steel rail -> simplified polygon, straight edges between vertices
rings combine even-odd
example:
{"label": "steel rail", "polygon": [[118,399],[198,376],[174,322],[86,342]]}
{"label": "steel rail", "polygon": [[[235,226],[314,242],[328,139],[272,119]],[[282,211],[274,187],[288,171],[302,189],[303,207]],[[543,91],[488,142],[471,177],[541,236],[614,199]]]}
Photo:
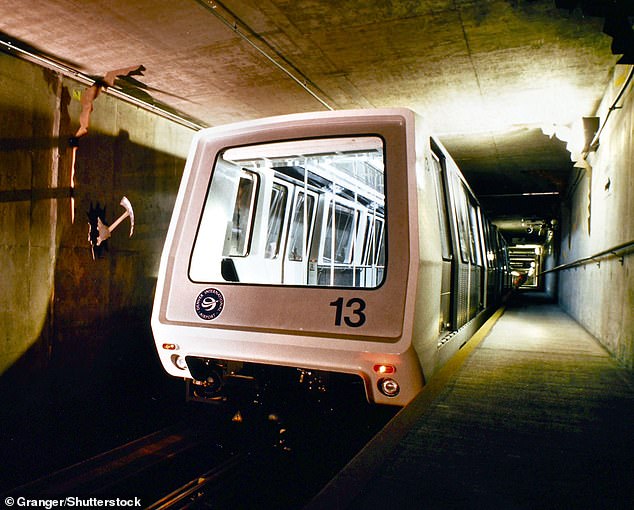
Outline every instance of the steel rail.
{"label": "steel rail", "polygon": [[237,467],[243,464],[251,454],[247,452],[234,455],[224,462],[192,480],[160,499],[146,507],[146,510],[165,510],[171,508],[176,508],[182,502],[184,507],[190,505],[194,499],[198,499],[204,495],[202,489],[209,485],[220,481],[229,474],[235,472]]}
{"label": "steel rail", "polygon": [[160,462],[197,447],[200,440],[190,436],[180,423],[139,438],[87,459],[12,489],[9,493],[46,494],[83,493],[92,494],[111,486],[154,466]]}
{"label": "steel rail", "polygon": [[634,241],[627,242],[602,251],[587,257],[581,258],[569,263],[562,264],[553,268],[541,272],[537,275],[541,275],[549,273],[568,269],[582,265],[603,257],[610,256],[619,257],[619,252],[623,252],[620,256],[621,260],[624,255],[628,253],[628,250],[634,249]]}

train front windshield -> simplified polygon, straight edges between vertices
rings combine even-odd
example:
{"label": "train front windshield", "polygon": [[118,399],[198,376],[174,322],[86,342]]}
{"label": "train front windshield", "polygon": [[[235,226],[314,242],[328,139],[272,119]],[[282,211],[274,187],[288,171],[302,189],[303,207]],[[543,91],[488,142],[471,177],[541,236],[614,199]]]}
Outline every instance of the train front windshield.
{"label": "train front windshield", "polygon": [[251,284],[306,286],[327,286],[373,288],[380,286],[385,278],[386,237],[384,141],[375,135],[290,141],[229,148],[218,154],[214,167],[191,257],[189,276],[194,282],[219,283],[231,282]]}

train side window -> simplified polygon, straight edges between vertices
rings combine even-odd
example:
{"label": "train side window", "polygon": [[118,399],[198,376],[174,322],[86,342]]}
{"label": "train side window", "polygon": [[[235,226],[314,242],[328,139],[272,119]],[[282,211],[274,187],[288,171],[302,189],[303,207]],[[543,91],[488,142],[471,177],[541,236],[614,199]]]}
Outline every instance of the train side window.
{"label": "train side window", "polygon": [[384,227],[384,221],[381,217],[371,217],[366,230],[366,241],[365,252],[362,260],[364,265],[369,266],[384,266],[385,262],[385,249],[383,233]]}
{"label": "train side window", "polygon": [[375,231],[375,244],[378,248],[378,257],[376,261],[376,265],[380,267],[385,267],[385,253],[384,230],[384,221],[381,219],[377,219],[376,222],[378,228]]}
{"label": "train side window", "polygon": [[454,175],[454,187],[456,198],[456,211],[459,243],[461,258],[464,263],[474,262],[472,254],[471,241],[471,232],[469,224],[469,217],[467,199],[464,188],[460,179],[457,175]]}
{"label": "train side window", "polygon": [[447,212],[447,205],[445,189],[443,178],[444,158],[441,160],[434,150],[434,146],[432,144],[432,175],[434,182],[437,204],[439,225],[441,238],[441,246],[442,258],[445,260],[451,260],[451,247],[449,223]]}
{"label": "train side window", "polygon": [[485,220],[483,222],[483,227],[485,238],[485,251],[486,261],[489,268],[494,268],[497,264],[496,258],[497,244],[497,239],[494,234],[494,230],[492,226],[489,221]]}
{"label": "train side window", "polygon": [[365,227],[364,242],[363,252],[361,260],[363,265],[367,265],[370,264],[369,260],[373,252],[373,240],[374,224],[374,220],[372,216],[368,215]]}
{"label": "train side window", "polygon": [[[311,237],[314,221],[315,199],[313,195],[307,195],[301,190],[296,197],[294,212],[290,232],[288,258],[291,261],[302,261],[309,248],[309,242]],[[309,228],[304,228],[306,224]],[[305,206],[307,201],[306,213]]]}
{"label": "train side window", "polygon": [[476,207],[471,200],[468,200],[468,205],[471,233],[470,239],[471,243],[472,260],[476,265],[481,266],[483,265],[482,260],[480,247],[482,246],[482,242],[480,238],[479,230],[478,213]]}
{"label": "train side window", "polygon": [[[356,235],[355,228],[355,221],[358,226],[358,213],[351,208],[338,203],[333,202],[329,208],[325,241],[324,246],[323,257],[325,262],[333,262],[343,264],[350,264],[352,260],[353,250],[353,239]],[[333,208],[334,210],[334,230],[333,227]]]}
{"label": "train side window", "polygon": [[272,189],[270,203],[265,254],[265,258],[270,259],[274,259],[279,256],[282,234],[288,198],[288,188],[278,183],[274,183]]}
{"label": "train side window", "polygon": [[223,252],[224,256],[238,256],[243,257],[248,255],[249,243],[251,237],[252,227],[255,210],[255,203],[257,187],[257,174],[243,170],[240,176],[233,214],[231,225],[231,230],[226,240]]}

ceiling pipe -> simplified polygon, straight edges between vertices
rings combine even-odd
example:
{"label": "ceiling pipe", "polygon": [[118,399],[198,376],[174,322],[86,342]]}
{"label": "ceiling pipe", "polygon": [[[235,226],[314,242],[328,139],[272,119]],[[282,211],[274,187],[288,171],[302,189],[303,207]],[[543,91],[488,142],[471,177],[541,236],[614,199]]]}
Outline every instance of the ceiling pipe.
{"label": "ceiling pipe", "polygon": [[[226,26],[234,32],[265,58],[295,82],[326,108],[331,111],[335,108],[308,86],[309,83],[316,90],[320,89],[291,64],[273,48],[260,36],[246,24],[240,20],[227,8],[223,4],[216,0],[196,0],[199,4],[211,13]],[[275,54],[279,59],[284,61],[292,67],[295,73],[286,66],[281,63],[268,52],[255,43],[253,39],[256,39],[266,46],[270,52]],[[221,10],[228,14],[233,20],[228,19],[219,11]],[[238,22],[243,27],[243,31],[238,25]]]}
{"label": "ceiling pipe", "polygon": [[[0,40],[0,50],[4,50],[6,53],[13,54],[23,59],[34,63],[63,75],[89,87],[95,84],[95,78],[81,72],[47,57],[21,47],[10,41]],[[112,96],[188,128],[197,131],[205,127],[205,126],[199,123],[185,118],[179,115],[144,101],[113,87],[102,88],[101,92]]]}
{"label": "ceiling pipe", "polygon": [[589,145],[590,147],[594,147],[598,144],[601,134],[606,125],[611,114],[614,110],[622,108],[621,106],[617,106],[622,97],[634,76],[634,66],[632,66],[628,75],[616,98],[612,104],[609,108],[605,118],[602,124],[597,131],[595,135]]}

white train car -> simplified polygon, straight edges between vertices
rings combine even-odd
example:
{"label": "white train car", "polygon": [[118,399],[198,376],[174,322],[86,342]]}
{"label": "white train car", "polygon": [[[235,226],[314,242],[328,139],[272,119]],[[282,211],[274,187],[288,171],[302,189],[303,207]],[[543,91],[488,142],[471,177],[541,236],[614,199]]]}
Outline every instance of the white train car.
{"label": "white train car", "polygon": [[214,398],[227,382],[250,380],[277,367],[295,367],[299,378],[312,374],[349,374],[362,379],[369,402],[403,405],[410,401],[439,367],[471,336],[499,300],[506,268],[499,234],[483,217],[476,200],[449,155],[414,112],[402,109],[325,112],[282,116],[203,130],[196,135],[187,162],[160,264],[152,321],[157,350],[165,371],[192,383],[197,396]]}

